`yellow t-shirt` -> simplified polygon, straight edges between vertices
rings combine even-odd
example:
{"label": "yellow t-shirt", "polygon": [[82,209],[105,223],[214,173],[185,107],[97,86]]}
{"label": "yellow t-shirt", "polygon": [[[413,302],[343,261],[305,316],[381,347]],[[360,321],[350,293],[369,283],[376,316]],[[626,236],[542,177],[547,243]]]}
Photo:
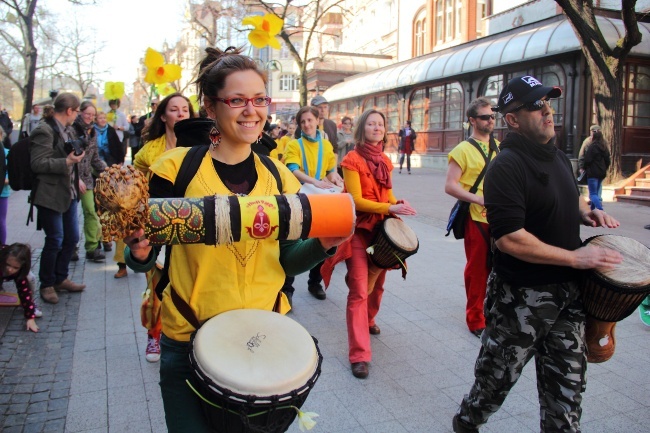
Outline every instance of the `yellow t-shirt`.
{"label": "yellow t-shirt", "polygon": [[[285,273],[279,261],[280,250],[278,240],[268,239],[238,242],[228,245],[212,246],[197,244],[174,245],[169,270],[170,283],[181,298],[189,304],[198,320],[202,322],[223,312],[235,309],[251,308],[272,310],[279,292],[285,280]],[[233,195],[223,183],[215,171],[210,153],[207,153],[194,177],[187,187],[186,197],[201,197],[217,194]],[[168,287],[163,293],[162,310],[162,329],[165,335],[177,341],[188,341],[194,329],[177,310],[172,301]],[[176,148],[165,153],[151,166],[151,172],[174,183],[181,164],[189,148]],[[268,196],[278,194],[277,181],[255,154],[255,164],[259,178],[249,196]],[[280,174],[284,193],[296,193],[301,185],[287,168],[278,161],[274,161]],[[281,310],[283,314],[290,310],[287,300],[283,295]]]}
{"label": "yellow t-shirt", "polygon": [[147,142],[137,154],[133,163],[134,167],[143,172],[148,178],[149,174],[149,169],[156,159],[166,151],[166,136],[162,135],[161,137]]}
{"label": "yellow t-shirt", "polygon": [[[462,174],[459,181],[464,190],[469,191],[478,177],[485,164],[485,159],[472,144],[467,141],[462,141],[449,152],[448,157],[448,161],[453,159],[461,168]],[[470,206],[470,215],[473,220],[480,222],[487,223],[485,207],[472,203]],[[476,194],[483,197],[483,179],[478,186]],[[476,142],[484,149],[489,149],[489,143]],[[496,157],[496,152],[494,152],[492,158]],[[496,141],[497,146],[500,143]],[[485,152],[485,156],[489,155]]]}
{"label": "yellow t-shirt", "polygon": [[293,163],[298,164],[301,170],[309,176],[320,180],[324,179],[328,172],[333,171],[336,167],[336,156],[333,150],[332,144],[326,139],[322,140],[323,146],[322,163],[320,173],[316,173],[318,157],[318,151],[319,147],[318,142],[312,142],[303,138],[302,140],[305,151],[307,164],[306,170],[303,163],[303,157],[300,145],[297,139],[289,141],[285,148],[284,163],[287,164]]}

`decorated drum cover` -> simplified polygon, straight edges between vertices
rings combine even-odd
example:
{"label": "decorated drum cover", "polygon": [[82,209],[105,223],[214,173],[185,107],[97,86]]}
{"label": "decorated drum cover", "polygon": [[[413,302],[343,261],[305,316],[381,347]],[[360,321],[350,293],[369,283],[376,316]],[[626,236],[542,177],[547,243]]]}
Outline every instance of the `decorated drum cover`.
{"label": "decorated drum cover", "polygon": [[295,321],[278,313],[264,310],[242,309],[225,312],[207,321],[195,334],[193,352],[199,369],[217,385],[240,395],[270,396],[289,393],[302,387],[312,378],[318,366],[318,353],[314,342],[307,330]]}

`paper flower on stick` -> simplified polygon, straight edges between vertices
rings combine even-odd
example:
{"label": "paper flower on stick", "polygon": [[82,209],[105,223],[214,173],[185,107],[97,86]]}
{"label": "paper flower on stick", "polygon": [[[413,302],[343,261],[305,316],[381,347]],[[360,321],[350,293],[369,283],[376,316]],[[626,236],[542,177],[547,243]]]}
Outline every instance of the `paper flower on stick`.
{"label": "paper flower on stick", "polygon": [[104,97],[109,100],[117,99],[121,99],[124,94],[124,82],[106,82],[105,85]]}
{"label": "paper flower on stick", "polygon": [[176,90],[176,89],[168,83],[163,83],[165,84],[156,84],[156,90],[158,95],[164,97],[165,97],[177,91]]}
{"label": "paper flower on stick", "polygon": [[146,52],[144,63],[147,68],[147,72],[144,81],[150,84],[165,84],[180,79],[182,69],[179,65],[171,64],[166,64],[162,54],[149,47]]}
{"label": "paper flower on stick", "polygon": [[266,14],[263,16],[253,16],[245,17],[242,21],[242,25],[250,25],[255,28],[248,34],[248,39],[253,46],[259,49],[266,47],[268,45],[275,49],[281,49],[280,43],[276,36],[282,29],[284,21],[273,14]]}

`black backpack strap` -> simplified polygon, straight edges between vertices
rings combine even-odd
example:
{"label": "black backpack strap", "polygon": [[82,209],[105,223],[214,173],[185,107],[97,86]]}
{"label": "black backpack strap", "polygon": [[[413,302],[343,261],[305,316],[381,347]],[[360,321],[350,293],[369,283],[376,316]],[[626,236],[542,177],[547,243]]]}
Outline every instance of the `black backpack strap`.
{"label": "black backpack strap", "polygon": [[192,146],[184,158],[177,175],[173,189],[175,197],[184,197],[187,188],[192,179],[196,174],[205,155],[209,149],[208,145]]}
{"label": "black backpack strap", "polygon": [[258,156],[264,165],[271,173],[274,177],[276,181],[279,193],[282,194],[283,189],[282,188],[282,183],[280,175],[277,167],[271,159],[270,157],[262,154],[258,154]]}
{"label": "black backpack strap", "polygon": [[485,164],[482,170],[476,180],[474,184],[469,191],[470,193],[474,194],[478,189],[479,185],[483,179],[486,173],[494,152],[496,148],[495,144],[493,149],[492,144],[494,141],[492,135],[490,138],[490,149],[487,158],[485,155],[479,144],[473,139],[471,137],[466,140],[475,147],[481,154],[485,160]]}
{"label": "black backpack strap", "polygon": [[[196,174],[205,155],[209,149],[209,145],[198,145],[190,148],[183,160],[180,167],[175,181],[173,187],[174,197],[184,197],[187,188],[192,179]],[[161,277],[155,288],[155,291],[159,299],[162,299],[162,293],[169,283],[169,268],[172,249],[172,245],[167,245],[165,251],[165,259]]]}

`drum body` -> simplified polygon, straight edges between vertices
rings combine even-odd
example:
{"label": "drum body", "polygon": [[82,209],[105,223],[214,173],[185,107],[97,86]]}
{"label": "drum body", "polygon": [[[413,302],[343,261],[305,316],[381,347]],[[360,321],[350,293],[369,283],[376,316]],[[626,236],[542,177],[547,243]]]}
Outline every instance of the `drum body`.
{"label": "drum body", "polygon": [[190,361],[195,374],[194,386],[202,398],[203,411],[216,432],[230,433],[259,432],[285,432],[298,414],[292,406],[300,408],[320,375],[322,358],[315,339],[298,323],[284,316],[270,311],[246,309],[226,312],[207,321],[194,335],[191,342]]}
{"label": "drum body", "polygon": [[650,292],[650,250],[644,245],[633,239],[614,235],[600,235],[588,239],[583,243],[595,245],[619,251],[623,257],[623,262],[609,270],[589,270],[585,275],[582,287],[583,300],[587,314],[586,331],[587,358],[589,362],[597,363],[606,361],[612,357],[615,350],[616,341],[614,333],[616,323],[632,314]]}
{"label": "drum body", "polygon": [[373,264],[378,267],[384,269],[390,269],[398,267],[403,267],[405,259],[416,253],[419,247],[419,242],[415,232],[400,219],[396,218],[387,218],[383,220],[373,242],[374,250],[370,257]]}

